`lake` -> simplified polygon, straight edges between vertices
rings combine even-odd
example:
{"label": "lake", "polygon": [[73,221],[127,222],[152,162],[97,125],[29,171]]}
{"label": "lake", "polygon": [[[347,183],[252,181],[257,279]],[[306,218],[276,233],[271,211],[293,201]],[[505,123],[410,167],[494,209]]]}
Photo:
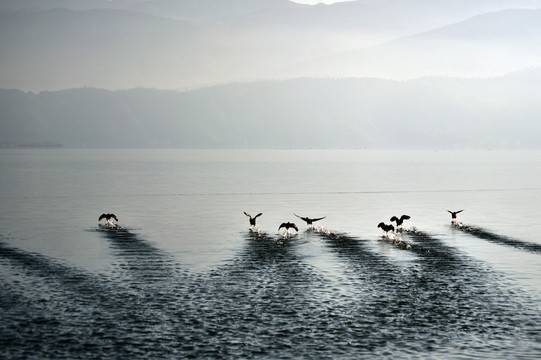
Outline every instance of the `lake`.
{"label": "lake", "polygon": [[[541,184],[541,151],[383,151],[361,150],[137,150],[1,149],[0,154],[0,357],[8,359],[115,358],[363,358],[450,359],[539,358],[541,354]],[[410,216],[399,232],[386,236],[377,225],[403,213]],[[101,213],[115,213],[119,219],[117,230],[98,225]],[[299,229],[286,237],[278,226],[285,222],[295,222]],[[261,214],[253,230],[243,212]],[[305,217],[326,217],[310,226],[293,214]],[[456,227],[446,209],[460,212]]]}

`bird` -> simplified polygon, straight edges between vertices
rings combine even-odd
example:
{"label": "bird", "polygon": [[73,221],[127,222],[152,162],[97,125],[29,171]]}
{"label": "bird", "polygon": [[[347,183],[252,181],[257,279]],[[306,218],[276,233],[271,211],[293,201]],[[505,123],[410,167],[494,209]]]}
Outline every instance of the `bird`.
{"label": "bird", "polygon": [[298,228],[296,224],[294,223],[289,222],[285,222],[280,225],[278,230],[279,230],[284,227],[288,232],[290,228],[296,229],[294,230],[298,231]]}
{"label": "bird", "polygon": [[104,213],[99,216],[98,221],[100,221],[105,218],[107,222],[111,221],[110,219],[112,218],[118,221],[118,217],[114,214],[106,214]]}
{"label": "bird", "polygon": [[393,225],[387,225],[383,222],[380,222],[377,227],[380,228],[387,233],[390,231],[394,231],[395,229]]}
{"label": "bird", "polygon": [[321,220],[325,218],[325,216],[320,218],[314,218],[302,217],[294,213],[295,216],[301,219],[307,223],[307,225],[312,225],[314,221],[315,222]]}
{"label": "bird", "polygon": [[452,217],[452,220],[454,220],[458,217],[456,215],[461,212],[465,210],[464,209],[457,211],[451,211],[446,209],[446,211],[450,213]]}
{"label": "bird", "polygon": [[110,213],[106,214],[104,213],[99,216],[98,221],[101,221],[102,219],[106,219],[106,226],[110,227],[115,228],[117,225],[112,222],[112,219],[116,220],[118,223],[118,217],[114,214]]}
{"label": "bird", "polygon": [[256,224],[256,218],[262,215],[262,213],[258,213],[257,215],[253,217],[249,214],[246,212],[243,213],[250,218],[249,221],[251,226],[255,226]]}
{"label": "bird", "polygon": [[398,218],[395,216],[391,217],[390,221],[392,222],[395,221],[397,226],[401,226],[404,220],[410,219],[410,216],[408,215],[403,215],[399,218]]}

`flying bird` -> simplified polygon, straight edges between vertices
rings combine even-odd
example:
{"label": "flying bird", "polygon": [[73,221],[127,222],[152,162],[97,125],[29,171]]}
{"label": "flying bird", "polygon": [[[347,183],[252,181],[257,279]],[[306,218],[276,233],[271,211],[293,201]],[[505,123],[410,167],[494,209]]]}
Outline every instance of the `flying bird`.
{"label": "flying bird", "polygon": [[410,216],[406,215],[403,215],[399,218],[398,218],[395,216],[393,216],[390,220],[391,222],[395,221],[397,226],[397,227],[402,225],[403,221],[406,220],[410,219]]}
{"label": "flying bird", "polygon": [[446,209],[446,211],[450,213],[452,217],[453,220],[457,218],[457,216],[456,215],[461,212],[465,210],[464,209],[457,211],[451,211]]}
{"label": "flying bird", "polygon": [[301,219],[307,223],[307,225],[312,225],[314,221],[315,222],[324,219],[325,217],[318,218],[314,218],[302,217],[294,213],[295,216]]}
{"label": "flying bird", "polygon": [[287,222],[288,223],[283,223],[280,225],[278,230],[279,230],[284,227],[287,230],[285,231],[289,231],[290,228],[292,228],[296,230],[298,233],[298,228],[296,224],[295,223]]}
{"label": "flying bird", "polygon": [[249,217],[249,221],[251,226],[255,226],[256,224],[256,218],[262,215],[262,213],[260,213],[253,217],[249,214],[246,212],[244,212],[245,215]]}
{"label": "flying bird", "polygon": [[98,221],[101,221],[102,219],[106,219],[106,226],[112,228],[116,228],[117,226],[116,224],[112,222],[112,218],[113,219],[118,222],[118,217],[114,214],[106,214],[104,213],[99,216]]}
{"label": "flying bird", "polygon": [[394,231],[395,229],[393,225],[386,225],[385,223],[381,222],[380,222],[377,227],[380,228],[387,233],[390,231]]}
{"label": "flying bird", "polygon": [[111,220],[111,218],[117,221],[118,221],[118,217],[114,214],[104,214],[106,213],[99,215],[98,221],[100,221],[105,218],[107,222],[110,222]]}

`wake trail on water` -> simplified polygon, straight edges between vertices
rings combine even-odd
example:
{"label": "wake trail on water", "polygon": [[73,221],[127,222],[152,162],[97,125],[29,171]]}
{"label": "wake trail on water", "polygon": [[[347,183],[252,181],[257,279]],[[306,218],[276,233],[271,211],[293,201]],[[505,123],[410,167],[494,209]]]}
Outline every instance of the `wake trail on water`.
{"label": "wake trail on water", "polygon": [[401,267],[395,264],[391,259],[379,254],[369,247],[370,240],[363,240],[341,233],[324,231],[318,232],[326,245],[342,259],[347,260],[347,266],[353,270],[347,276],[361,278],[361,282],[351,282],[362,287],[357,290],[363,293],[362,301],[349,304],[349,311],[359,315],[375,329],[386,329],[385,338],[392,343],[415,344],[411,347],[438,346],[433,339],[446,343],[458,339],[466,340],[471,336],[473,343],[480,337],[489,337],[493,335],[491,329],[477,319],[488,319],[502,324],[515,322],[517,313],[528,312],[514,301],[514,295],[499,286],[499,279],[470,259],[461,257],[455,249],[445,246],[438,239],[420,231],[404,231],[404,236],[415,240],[409,248],[400,243],[407,241],[398,236],[384,241],[391,241],[397,248],[417,254],[411,266]]}
{"label": "wake trail on water", "polygon": [[107,239],[115,255],[126,261],[119,266],[126,271],[132,276],[135,276],[142,280],[150,282],[169,279],[180,271],[178,264],[173,259],[170,255],[143,239],[137,234],[130,229],[121,227],[111,228],[100,227],[93,230],[98,232],[101,236]]}
{"label": "wake trail on water", "polygon": [[452,222],[452,228],[474,236],[481,239],[486,240],[493,243],[501,245],[514,247],[514,248],[534,253],[541,254],[541,244],[534,243],[520,240],[503,235],[497,234],[483,228],[477,226],[467,225],[460,222]]}
{"label": "wake trail on water", "polygon": [[[231,259],[205,274],[182,271],[171,255],[153,245],[131,229],[98,229],[99,234],[106,239],[125,272],[123,277],[98,275],[39,254],[31,253],[0,243],[0,264],[23,274],[23,280],[0,280],[12,294],[0,294],[1,309],[9,321],[0,324],[0,354],[12,358],[22,358],[29,354],[42,358],[71,358],[90,353],[100,358],[169,358],[173,357],[224,358],[283,357],[318,358],[351,357],[353,348],[357,357],[397,353],[401,355],[452,349],[452,342],[468,347],[506,334],[520,326],[533,334],[540,317],[534,310],[522,307],[515,294],[502,288],[491,273],[429,234],[419,231],[402,233],[402,241],[412,246],[408,249],[399,244],[393,246],[415,255],[406,266],[379,251],[373,244],[382,240],[359,238],[322,227],[312,227],[293,239],[258,231],[243,232],[243,248]],[[345,270],[332,280],[318,267],[318,261],[308,261],[304,249],[317,239],[339,260],[335,263]],[[18,300],[13,294],[23,294],[23,300]],[[16,332],[21,328],[26,330],[20,337]],[[35,289],[34,283],[45,283]]]}
{"label": "wake trail on water", "polygon": [[105,357],[113,357],[119,352],[125,352],[141,346],[140,339],[144,337],[150,344],[150,348],[158,344],[152,340],[157,334],[172,333],[170,322],[162,323],[165,318],[163,309],[158,306],[148,306],[148,296],[130,288],[129,284],[119,283],[76,267],[67,265],[43,255],[29,252],[0,243],[0,263],[16,276],[12,282],[9,277],[0,281],[4,290],[0,296],[0,301],[2,312],[2,323],[0,327],[0,354],[9,354],[13,358],[25,358],[29,354],[39,354],[41,358],[73,358],[75,354],[98,353]]}

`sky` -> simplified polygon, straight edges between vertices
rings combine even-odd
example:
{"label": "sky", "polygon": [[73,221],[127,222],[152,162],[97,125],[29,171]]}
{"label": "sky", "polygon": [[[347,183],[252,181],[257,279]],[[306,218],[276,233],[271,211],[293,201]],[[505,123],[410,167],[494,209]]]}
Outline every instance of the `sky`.
{"label": "sky", "polygon": [[311,0],[292,0],[297,3],[304,4],[312,5],[324,3],[325,4],[331,4],[339,2],[352,1],[356,1],[354,0],[329,0],[325,1]]}

